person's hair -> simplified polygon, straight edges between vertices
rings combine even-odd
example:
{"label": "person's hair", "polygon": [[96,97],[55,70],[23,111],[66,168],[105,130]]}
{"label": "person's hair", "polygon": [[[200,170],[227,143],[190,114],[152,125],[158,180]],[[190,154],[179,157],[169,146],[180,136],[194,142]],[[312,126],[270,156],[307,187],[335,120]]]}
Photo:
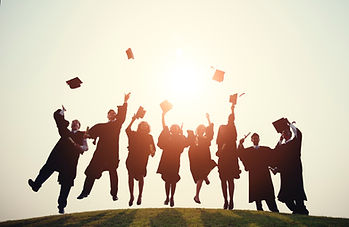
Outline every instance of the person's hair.
{"label": "person's hair", "polygon": [[146,131],[143,131],[148,134],[149,132],[150,134],[150,129],[151,131],[150,126],[148,123],[149,122],[143,121],[141,121],[138,125],[137,132],[140,132],[143,125],[147,126],[146,127]]}
{"label": "person's hair", "polygon": [[112,109],[111,108],[108,112],[108,114],[111,112],[117,113]]}
{"label": "person's hair", "polygon": [[259,137],[260,136],[256,133],[253,133],[251,137],[251,138],[257,136]]}
{"label": "person's hair", "polygon": [[205,125],[201,124],[197,126],[196,130],[196,134],[198,134],[198,131],[200,128],[204,128],[205,129],[204,134],[206,130],[206,129]]}
{"label": "person's hair", "polygon": [[170,127],[170,131],[171,131],[175,128],[179,129],[177,130],[180,131],[180,126],[177,124],[172,124]]}

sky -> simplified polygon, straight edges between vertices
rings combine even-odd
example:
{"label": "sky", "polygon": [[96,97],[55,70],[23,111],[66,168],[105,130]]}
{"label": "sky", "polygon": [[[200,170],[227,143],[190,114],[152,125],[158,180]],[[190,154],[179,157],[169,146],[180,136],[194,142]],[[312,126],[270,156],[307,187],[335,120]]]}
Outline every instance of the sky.
{"label": "sky", "polygon": [[[274,148],[280,136],[272,126],[272,122],[282,117],[294,121],[303,134],[302,151],[303,173],[305,189],[308,199],[306,205],[311,215],[349,218],[349,200],[347,131],[349,110],[348,98],[349,70],[349,2],[344,0],[324,1],[320,0],[264,1],[199,0],[99,1],[95,0],[55,1],[33,0],[2,0],[0,7],[0,103],[1,109],[0,158],[0,221],[36,217],[57,214],[57,200],[59,189],[56,173],[45,183],[38,193],[34,193],[26,182],[30,178],[35,178],[59,137],[52,113],[63,104],[67,110],[65,116],[67,120],[79,119],[84,130],[88,126],[107,121],[107,111],[122,104],[124,93],[131,92],[126,120],[120,133],[119,200],[114,202],[109,194],[109,177],[106,172],[96,183],[89,197],[81,201],[76,198],[81,192],[85,176],[83,172],[91,160],[95,147],[89,140],[89,150],[80,157],[74,186],[69,195],[66,213],[96,210],[128,208],[129,199],[125,161],[127,157],[127,137],[124,130],[141,104],[147,112],[144,119],[150,124],[155,143],[162,129],[160,103],[166,99],[173,103],[173,108],[166,116],[167,125],[183,123],[184,130],[193,129],[200,124],[207,124],[204,113],[209,113],[214,124],[215,140],[219,125],[225,124],[230,110],[229,95],[236,93],[246,93],[238,101],[236,108],[236,125],[239,139],[250,131],[260,133],[261,144]],[[212,208],[223,208],[223,200],[217,168],[209,175],[212,184],[202,186],[200,206],[194,202],[195,185],[190,173],[187,148],[181,156],[180,180],[176,187],[175,207]],[[133,208],[165,207],[163,203],[165,197],[164,183],[156,171],[162,152],[158,147],[155,156],[149,159],[143,195],[142,205]],[[256,205],[248,202],[248,174],[243,170],[240,179],[235,180],[234,208],[254,210]],[[83,81],[82,87],[72,90],[64,82],[77,76]],[[216,68],[225,71],[224,81],[219,83],[211,79]],[[272,177],[276,195],[280,187],[279,174]],[[136,59],[128,60],[125,51],[131,47]],[[280,212],[290,213],[284,204],[277,202]],[[217,161],[215,154],[217,147],[214,140],[211,147],[211,155]],[[250,146],[251,142],[247,139],[244,146]]]}

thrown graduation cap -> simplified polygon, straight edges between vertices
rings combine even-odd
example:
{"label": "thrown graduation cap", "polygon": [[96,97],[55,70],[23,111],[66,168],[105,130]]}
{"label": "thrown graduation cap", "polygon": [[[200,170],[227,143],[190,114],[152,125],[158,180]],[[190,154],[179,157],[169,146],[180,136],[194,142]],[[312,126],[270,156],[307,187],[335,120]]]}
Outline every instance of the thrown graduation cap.
{"label": "thrown graduation cap", "polygon": [[137,117],[135,118],[143,118],[144,117],[146,112],[142,106],[141,105],[138,109],[138,110],[135,116]]}
{"label": "thrown graduation cap", "polygon": [[160,106],[163,112],[168,112],[171,108],[172,110],[173,105],[169,102],[166,100],[164,101],[160,104]]}
{"label": "thrown graduation cap", "polygon": [[132,51],[131,48],[128,48],[126,51],[126,52],[128,59],[134,59],[134,56]]}
{"label": "thrown graduation cap", "polygon": [[74,89],[80,87],[83,82],[77,77],[76,77],[72,79],[65,82],[71,87],[69,88]]}
{"label": "thrown graduation cap", "polygon": [[289,128],[289,124],[290,124],[287,118],[282,118],[272,123],[274,127],[278,133],[282,133],[282,131],[283,131],[288,128]]}
{"label": "thrown graduation cap", "polygon": [[224,76],[225,72],[220,70],[217,70],[217,68],[214,74],[212,79],[218,81],[218,82],[222,82],[224,80]]}

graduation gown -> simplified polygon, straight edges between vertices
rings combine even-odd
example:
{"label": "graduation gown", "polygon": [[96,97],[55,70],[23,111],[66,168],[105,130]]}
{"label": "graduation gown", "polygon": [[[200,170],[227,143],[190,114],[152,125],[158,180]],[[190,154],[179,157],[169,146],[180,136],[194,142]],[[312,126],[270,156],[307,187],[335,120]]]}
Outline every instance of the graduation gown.
{"label": "graduation gown", "polygon": [[95,139],[98,138],[97,146],[91,161],[85,171],[85,174],[92,177],[96,179],[100,178],[103,171],[113,171],[118,168],[119,160],[119,138],[121,127],[124,122],[126,117],[127,107],[127,103],[123,103],[125,104],[119,108],[116,120],[105,123],[95,124],[89,131],[90,136]]}
{"label": "graduation gown", "polygon": [[304,189],[302,172],[301,151],[302,133],[297,127],[297,135],[290,141],[284,144],[279,144],[275,147],[276,163],[278,169],[280,173],[281,183],[280,190],[278,196],[278,200],[282,202],[286,202],[288,200],[307,200],[307,198]]}
{"label": "graduation gown", "polygon": [[241,173],[238,162],[238,157],[236,144],[237,134],[235,124],[230,125],[221,125],[219,129],[217,137],[216,142],[218,146],[218,150],[216,154],[219,157],[218,162],[218,169],[219,175],[221,180],[231,180],[240,178],[240,173]]}
{"label": "graduation gown", "polygon": [[199,180],[202,180],[206,178],[214,167],[217,166],[217,165],[215,161],[211,159],[210,147],[214,132],[213,131],[213,124],[211,123],[207,128],[207,132],[205,136],[206,137],[201,137],[195,138],[190,142],[190,146],[188,154],[190,163],[190,168],[193,179],[195,183]]}
{"label": "graduation gown", "polygon": [[162,178],[165,182],[175,183],[180,180],[179,172],[180,164],[180,157],[185,147],[189,146],[189,143],[187,139],[184,135],[171,135],[168,127],[165,127],[158,138],[158,142],[157,146],[163,150],[157,171],[157,173],[161,174]]}
{"label": "graduation gown", "polygon": [[249,147],[245,149],[243,148],[239,148],[239,156],[245,167],[245,169],[249,174],[249,202],[259,201],[264,200],[274,200],[275,198],[274,189],[270,173],[268,166],[270,165],[272,153],[270,147],[260,146],[257,149],[253,147]]}
{"label": "graduation gown", "polygon": [[155,149],[153,138],[150,134],[145,134],[130,130],[126,130],[128,137],[129,144],[128,149],[129,151],[128,156],[126,162],[126,166],[130,176],[131,175],[134,176],[136,180],[139,180],[141,177],[145,177],[147,173],[146,166],[147,168],[148,158],[151,153],[151,146]]}
{"label": "graduation gown", "polygon": [[47,160],[45,165],[49,168],[55,171],[59,172],[58,181],[61,184],[68,184],[73,185],[76,176],[76,172],[78,161],[80,154],[80,150],[74,146],[72,142],[69,140],[69,136],[76,143],[82,146],[83,144],[83,138],[84,132],[79,131],[75,133],[71,132],[68,128],[69,122],[65,120],[63,115],[59,114],[61,110],[54,111],[54,117],[58,130],[60,138],[51,152]]}

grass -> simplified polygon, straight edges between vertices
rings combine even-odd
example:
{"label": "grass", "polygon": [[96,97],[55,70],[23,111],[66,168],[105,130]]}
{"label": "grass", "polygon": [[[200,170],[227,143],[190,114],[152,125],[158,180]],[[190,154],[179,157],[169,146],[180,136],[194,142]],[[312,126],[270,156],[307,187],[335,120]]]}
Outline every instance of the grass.
{"label": "grass", "polygon": [[20,220],[1,222],[0,227],[5,226],[119,226],[123,227],[130,226],[218,226],[248,226],[252,227],[257,226],[337,226],[349,226],[349,219],[340,218],[322,217],[282,214],[260,211],[236,210],[231,211],[219,209],[205,209],[183,208],[163,209],[151,208],[149,209],[129,209],[109,210],[68,214],[64,215],[58,215],[36,218]]}

